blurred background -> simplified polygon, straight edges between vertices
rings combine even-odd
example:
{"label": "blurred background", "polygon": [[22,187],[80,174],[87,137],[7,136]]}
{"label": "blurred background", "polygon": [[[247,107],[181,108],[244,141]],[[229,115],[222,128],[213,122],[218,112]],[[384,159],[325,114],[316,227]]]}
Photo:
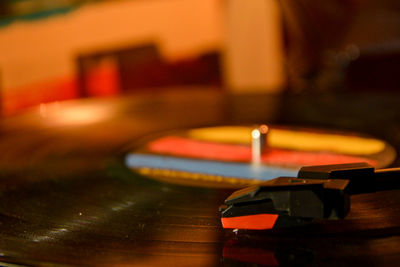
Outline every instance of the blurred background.
{"label": "blurred background", "polygon": [[6,116],[20,112],[27,108],[49,102],[88,97],[109,97],[117,95],[139,93],[155,93],[179,87],[189,90],[201,86],[234,94],[279,94],[305,92],[324,92],[393,91],[398,90],[400,77],[400,2],[393,0],[329,0],[321,2],[308,0],[294,1],[282,0],[48,0],[1,0],[0,5],[0,72],[1,112]]}

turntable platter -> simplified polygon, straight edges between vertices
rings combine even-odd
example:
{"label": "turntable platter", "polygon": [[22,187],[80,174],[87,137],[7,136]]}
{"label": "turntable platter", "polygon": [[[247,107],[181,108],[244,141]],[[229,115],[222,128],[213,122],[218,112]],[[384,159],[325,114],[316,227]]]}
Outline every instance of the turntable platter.
{"label": "turntable platter", "polygon": [[[344,109],[334,119],[321,121],[329,111],[330,105],[314,105],[315,97],[296,97],[296,105],[291,97],[282,99],[266,96],[248,96],[239,98],[204,88],[188,91],[184,89],[155,95],[145,95],[111,99],[93,99],[47,104],[15,117],[2,119],[0,149],[0,260],[1,264],[34,265],[123,265],[162,266],[173,264],[181,266],[242,265],[277,265],[294,264],[299,265],[378,264],[392,265],[400,260],[399,251],[400,200],[397,191],[391,191],[355,196],[349,217],[344,220],[315,223],[305,228],[236,235],[221,228],[218,207],[233,189],[223,188],[190,186],[152,179],[131,171],[125,164],[124,159],[134,143],[165,131],[221,125],[271,122],[276,125],[300,125],[306,127],[319,127],[366,133],[390,144],[397,150],[400,146],[400,130],[396,120],[399,108],[391,96],[374,100],[387,109],[379,115],[369,111],[369,99],[338,96],[329,100]],[[269,114],[262,105],[267,101],[275,103],[275,107]],[[241,105],[247,101],[254,102],[252,110],[241,109]],[[350,104],[357,105],[357,110],[351,113]]]}

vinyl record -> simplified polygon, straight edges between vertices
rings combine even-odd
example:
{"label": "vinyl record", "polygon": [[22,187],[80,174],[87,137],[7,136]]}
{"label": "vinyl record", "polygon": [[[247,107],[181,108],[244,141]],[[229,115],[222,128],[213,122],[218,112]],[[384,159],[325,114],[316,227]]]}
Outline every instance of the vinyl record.
{"label": "vinyl record", "polygon": [[[399,146],[398,106],[392,96],[375,100],[375,107],[386,107],[385,111],[380,114],[370,111],[370,100],[351,96],[331,96],[330,103],[343,108],[334,116],[328,116],[330,104],[316,105],[317,96],[292,97],[277,98],[265,95],[236,97],[205,88],[192,89],[183,88],[165,93],[110,99],[93,99],[44,104],[23,114],[1,120],[0,159],[0,260],[2,265],[102,265],[163,266],[172,264],[177,266],[284,265],[395,265],[400,259],[399,252],[400,198],[397,190],[353,196],[350,215],[344,220],[318,221],[304,227],[281,230],[232,232],[221,227],[218,207],[231,192],[233,188],[185,185],[147,177],[130,169],[126,164],[127,155],[144,144],[139,140],[154,140],[153,136],[180,129],[265,123],[289,127],[318,128],[366,134],[397,150]],[[252,108],[242,108],[250,102]],[[350,105],[358,107],[353,112]],[[264,103],[269,103],[267,110]]]}

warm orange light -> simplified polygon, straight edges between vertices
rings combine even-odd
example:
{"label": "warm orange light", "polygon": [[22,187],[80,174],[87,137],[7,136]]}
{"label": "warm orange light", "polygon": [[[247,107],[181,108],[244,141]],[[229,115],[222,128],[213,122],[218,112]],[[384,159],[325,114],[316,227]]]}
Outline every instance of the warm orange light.
{"label": "warm orange light", "polygon": [[69,106],[55,102],[56,103],[45,104],[41,104],[39,108],[40,115],[48,120],[48,122],[52,124],[63,125],[73,125],[90,124],[99,122],[109,118],[112,113],[112,111],[109,106],[105,105],[93,104],[85,105]]}

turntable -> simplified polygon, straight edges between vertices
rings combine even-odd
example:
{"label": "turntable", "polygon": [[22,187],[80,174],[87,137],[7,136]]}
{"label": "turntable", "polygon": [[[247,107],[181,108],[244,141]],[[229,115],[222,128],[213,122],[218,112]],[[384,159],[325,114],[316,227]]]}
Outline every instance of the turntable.
{"label": "turntable", "polygon": [[[251,140],[240,140],[240,131],[248,133],[256,123],[270,122],[270,138],[265,153],[292,152],[289,163],[282,162],[280,155],[272,157],[263,156],[256,165],[266,172],[277,169],[288,175],[297,172],[299,166],[312,160],[324,160],[340,159],[342,164],[360,158],[379,168],[399,164],[394,151],[399,148],[397,116],[398,110],[394,96],[375,98],[374,103],[381,113],[370,109],[370,95],[330,95],[328,101],[324,95],[305,96],[296,94],[296,106],[291,97],[269,99],[281,110],[272,114],[263,114],[264,119],[260,121],[260,113],[229,109],[238,100],[212,89],[198,88],[189,92],[177,89],[156,96],[150,96],[80,100],[42,106],[20,115],[2,120],[1,158],[0,249],[2,265],[137,265],[156,266],[170,264],[197,266],[224,265],[269,265],[392,264],[399,258],[399,198],[396,190],[351,196],[351,208],[349,214],[343,219],[317,221],[310,224],[282,229],[233,231],[222,227],[218,208],[231,193],[239,188],[258,183],[264,176],[250,177],[248,172],[242,175],[215,173],[211,163],[244,167],[228,170],[239,173],[245,171],[254,163],[249,158]],[[161,162],[175,162],[183,168],[197,164],[194,172],[157,166],[131,166],[132,156],[137,160],[162,158]],[[320,137],[308,147],[302,147],[303,151],[285,148],[293,138],[282,138],[287,134],[296,134],[297,138]],[[331,109],[331,105],[343,107],[335,120],[322,120]],[[361,144],[352,148],[346,145],[348,140],[358,140]],[[255,107],[269,98],[254,96]],[[329,138],[333,138],[341,151],[329,146]],[[316,152],[314,144],[324,144],[324,149]],[[322,157],[303,157],[309,153],[317,153]],[[208,149],[198,149],[202,144]],[[218,125],[234,125],[227,128]],[[210,151],[216,152],[211,158]],[[353,110],[354,104],[360,108]]]}
{"label": "turntable", "polygon": [[[280,94],[252,93],[236,95],[210,86],[184,86],[109,98],[91,98],[41,104],[18,115],[0,118],[0,266],[167,266],[315,266],[362,265],[395,266],[400,260],[400,203],[398,167],[400,163],[400,95],[398,91],[398,48],[398,43],[388,41],[397,28],[392,26],[378,36],[358,29],[370,24],[368,11],[389,6],[392,11],[396,3],[379,4],[356,1],[330,1],[326,4],[281,2],[286,24],[288,89]],[[368,52],[365,58],[352,42],[361,43]],[[83,55],[81,67],[97,65]],[[397,24],[381,14],[380,19],[393,26]],[[151,47],[144,50],[151,54],[155,51]],[[383,41],[387,41],[383,47],[375,47]],[[141,72],[134,78],[143,78]]]}

